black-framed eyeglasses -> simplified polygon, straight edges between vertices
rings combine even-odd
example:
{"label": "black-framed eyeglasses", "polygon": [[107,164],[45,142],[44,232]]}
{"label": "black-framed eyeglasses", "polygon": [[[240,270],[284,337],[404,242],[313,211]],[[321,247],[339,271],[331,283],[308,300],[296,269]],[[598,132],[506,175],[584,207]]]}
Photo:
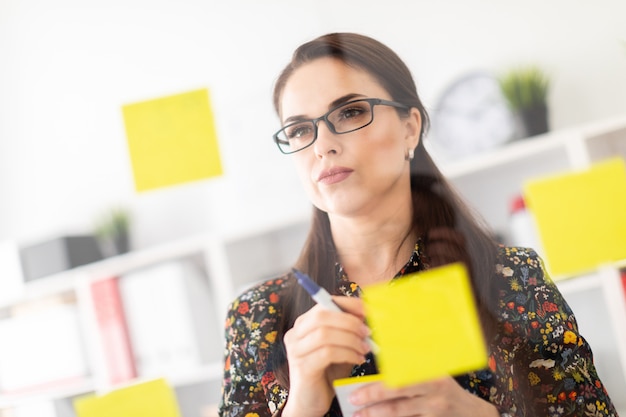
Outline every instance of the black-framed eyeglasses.
{"label": "black-framed eyeglasses", "polygon": [[346,134],[363,128],[371,124],[374,118],[374,106],[379,105],[383,105],[408,110],[409,106],[393,101],[375,98],[365,98],[350,101],[340,105],[330,110],[325,114],[315,119],[303,120],[291,123],[285,126],[273,135],[274,140],[282,153],[287,154],[295,153],[312,145],[318,137],[318,122],[324,121],[329,130],[335,134]]}

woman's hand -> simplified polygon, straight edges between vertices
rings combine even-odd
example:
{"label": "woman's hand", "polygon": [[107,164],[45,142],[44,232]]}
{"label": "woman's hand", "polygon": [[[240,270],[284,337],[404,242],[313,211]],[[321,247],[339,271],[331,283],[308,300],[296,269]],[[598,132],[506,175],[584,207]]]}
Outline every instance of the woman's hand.
{"label": "woman's hand", "polygon": [[398,417],[423,416],[434,417],[438,416],[453,417],[498,417],[499,413],[493,405],[467,392],[451,376],[411,386],[397,389],[386,388],[381,382],[369,384],[354,391],[349,398],[354,405],[363,406],[353,417]]}
{"label": "woman's hand", "polygon": [[290,379],[289,397],[282,414],[283,417],[292,416],[323,416],[328,410],[335,395],[332,383],[334,379],[348,377],[353,366],[365,361],[365,356],[370,350],[365,338],[369,335],[369,330],[364,323],[363,300],[349,297],[333,297],[334,301],[339,305],[344,312],[329,311],[317,305],[296,320],[293,327],[285,334],[284,341],[288,359]]}

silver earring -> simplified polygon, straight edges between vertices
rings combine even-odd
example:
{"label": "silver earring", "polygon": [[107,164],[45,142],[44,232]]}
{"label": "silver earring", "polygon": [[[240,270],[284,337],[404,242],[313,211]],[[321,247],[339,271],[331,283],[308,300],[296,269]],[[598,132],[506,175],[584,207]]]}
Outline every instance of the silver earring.
{"label": "silver earring", "polygon": [[406,154],[405,156],[405,160],[409,161],[413,159],[414,157],[414,151],[411,147],[410,149],[408,149]]}

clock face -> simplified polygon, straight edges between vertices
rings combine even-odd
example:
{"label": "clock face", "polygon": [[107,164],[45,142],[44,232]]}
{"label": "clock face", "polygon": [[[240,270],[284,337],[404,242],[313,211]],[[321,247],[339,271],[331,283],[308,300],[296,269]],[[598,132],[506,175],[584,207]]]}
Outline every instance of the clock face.
{"label": "clock face", "polygon": [[474,73],[465,76],[453,83],[442,95],[432,115],[432,128],[428,138],[436,152],[449,159],[455,159],[498,146],[514,139],[518,133],[515,118],[508,106],[499,86],[497,79],[488,73]]}

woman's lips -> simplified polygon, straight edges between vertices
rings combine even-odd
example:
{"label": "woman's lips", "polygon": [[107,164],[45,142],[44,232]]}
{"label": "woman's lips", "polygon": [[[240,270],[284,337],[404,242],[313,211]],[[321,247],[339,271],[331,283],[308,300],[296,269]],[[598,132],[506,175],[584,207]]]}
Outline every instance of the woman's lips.
{"label": "woman's lips", "polygon": [[318,178],[318,182],[324,184],[328,185],[337,183],[342,181],[352,174],[353,170],[352,169],[341,167],[337,167],[321,172]]}

